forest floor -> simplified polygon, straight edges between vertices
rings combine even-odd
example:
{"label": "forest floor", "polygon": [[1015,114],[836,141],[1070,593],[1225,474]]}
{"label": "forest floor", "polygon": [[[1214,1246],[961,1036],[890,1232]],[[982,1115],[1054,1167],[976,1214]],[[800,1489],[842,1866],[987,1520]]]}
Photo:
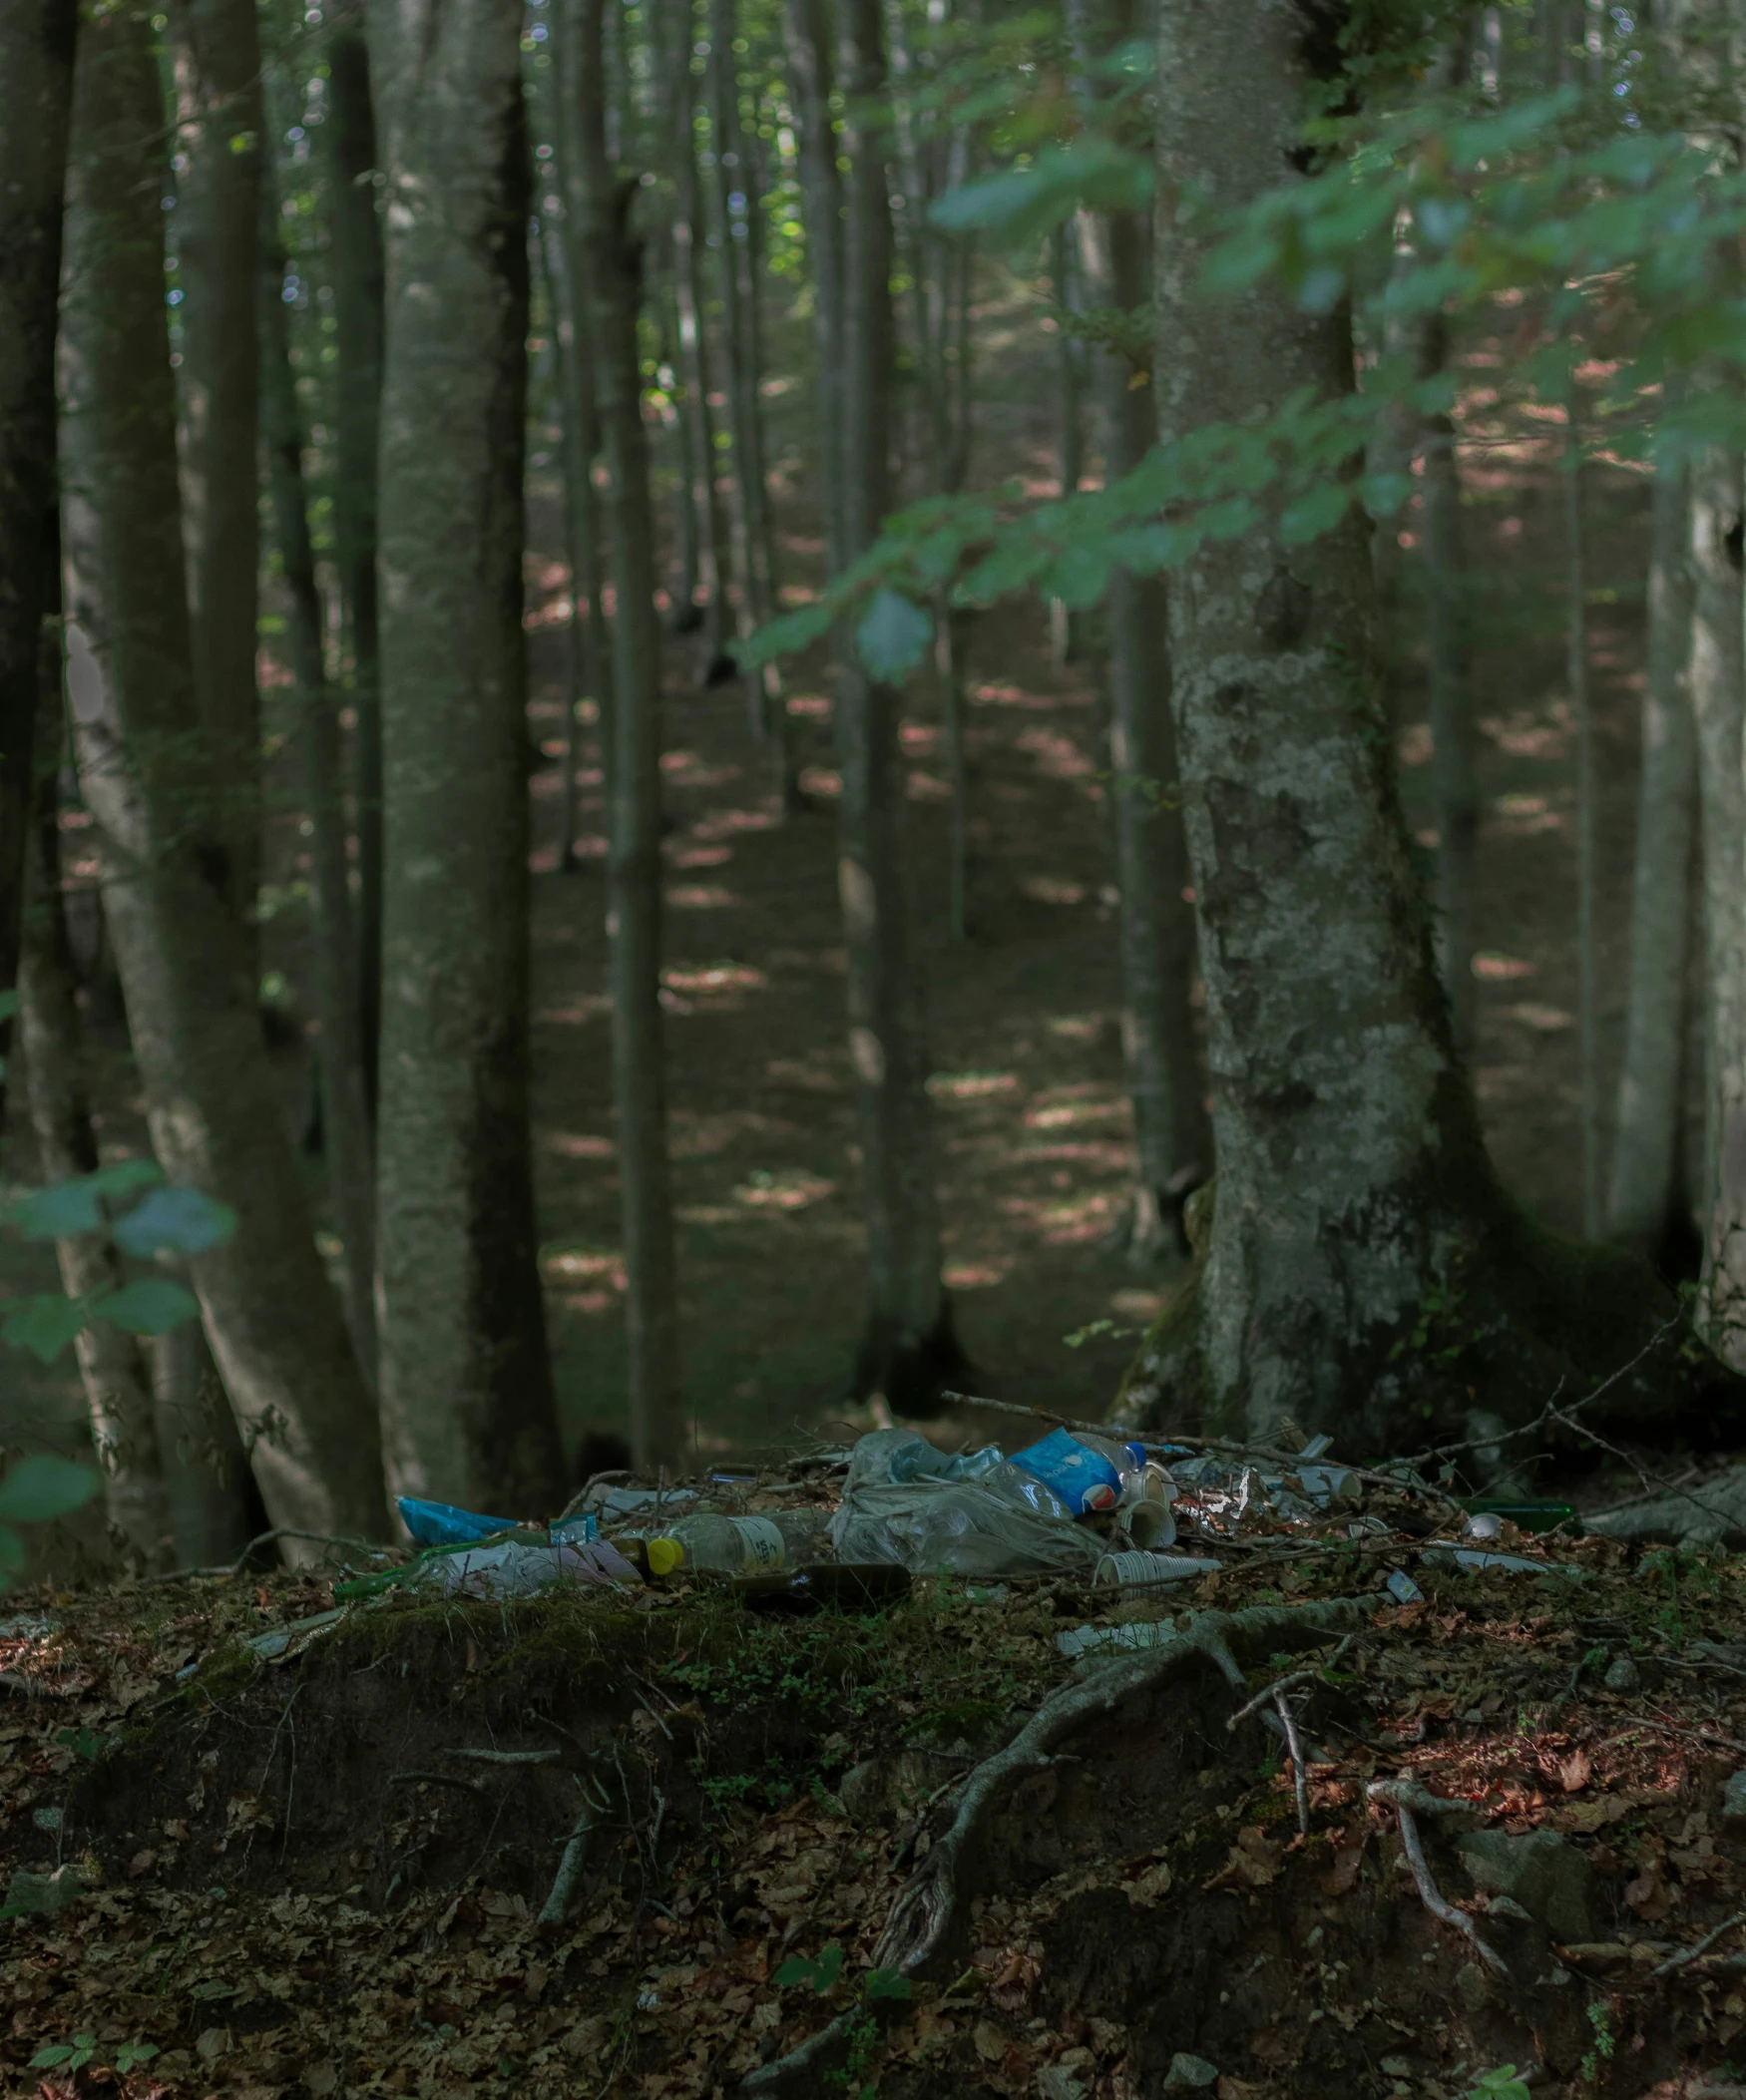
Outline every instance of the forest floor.
{"label": "forest floor", "polygon": [[[1746,1568],[1726,1555],[1647,1553],[1602,1538],[1502,1541],[1546,1572],[1459,1574],[1406,1532],[1348,1540],[1341,1522],[1320,1549],[1281,1563],[1266,1542],[1195,1585],[1127,1604],[1054,1579],[982,1588],[929,1578],[877,1615],[766,1616],[715,1590],[588,1592],[490,1604],[399,1592],[331,1619],[331,1583],[307,1573],[16,1595],[0,1624],[0,1884],[12,1905],[66,1904],[0,1924],[0,2090],[55,2100],[347,2100],[381,2094],[723,2100],[739,2091],[888,2100],[1139,2100],[1201,2090],[1214,2100],[1522,2098],[1494,2075],[1513,2064],[1549,2100],[1737,2100],[1746,2089]],[[993,1788],[957,1885],[957,1922],[904,1990],[874,1954],[897,1896],[933,1860],[997,1754],[1032,1715],[1125,1684]],[[1074,1663],[1057,1636],[1082,1625],[1139,1635],[1222,1634],[1247,1677],[1233,1687],[1203,1652],[1179,1647]],[[1308,1834],[1299,1831],[1292,1774],[1257,1716],[1226,1726],[1252,1693],[1298,1667]],[[1420,1899],[1393,1807],[1369,1790],[1395,1780],[1463,1805],[1416,1821],[1447,1922]],[[591,1825],[584,1871],[562,1923],[539,1919],[579,1814]],[[1391,1568],[1413,1573],[1422,1594],[1400,1603],[1380,1586]],[[790,2053],[829,2024],[836,2044],[784,2071]]]}

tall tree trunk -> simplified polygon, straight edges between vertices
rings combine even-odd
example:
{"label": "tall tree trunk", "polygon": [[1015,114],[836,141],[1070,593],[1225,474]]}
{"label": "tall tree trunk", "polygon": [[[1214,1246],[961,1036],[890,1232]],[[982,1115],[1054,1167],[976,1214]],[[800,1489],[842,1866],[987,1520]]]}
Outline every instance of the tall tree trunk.
{"label": "tall tree trunk", "polygon": [[[1193,911],[1183,892],[1188,880],[1187,851],[1176,781],[1177,761],[1170,710],[1167,589],[1160,579],[1115,571],[1106,600],[1107,677],[1123,1000],[1122,1035],[1135,1129],[1136,1188],[1123,1236],[1129,1257],[1146,1262],[1179,1243],[1182,1198],[1211,1171],[1211,1145],[1190,1005],[1196,958]],[[1090,307],[1129,312],[1145,303],[1148,285],[1143,224],[1134,214],[1079,212],[1077,228],[1081,278]],[[1107,486],[1138,466],[1157,438],[1152,387],[1135,384],[1130,360],[1112,345],[1095,351],[1092,375]],[[1132,35],[1132,8],[1078,1],[1070,13],[1083,74],[1094,80],[1096,60]]]}
{"label": "tall tree trunk", "polygon": [[163,296],[163,123],[149,17],[129,5],[90,19],[81,34],[66,227],[70,263],[62,329],[64,530],[69,589],[69,682],[85,798],[94,818],[107,918],[119,962],[154,1145],[171,1181],[201,1187],[237,1210],[234,1236],[190,1264],[210,1337],[273,1522],[326,1533],[379,1533],[385,1516],[371,1405],[319,1258],[258,1028],[251,946],[228,904],[227,870],[195,691],[183,568],[173,394]]}
{"label": "tall tree trunk", "polygon": [[637,336],[643,250],[629,219],[639,184],[617,177],[608,149],[602,0],[564,0],[560,17],[559,84],[578,120],[576,150],[563,174],[566,203],[582,234],[589,331],[595,346],[595,384],[608,480],[605,496],[614,589],[614,703],[608,729],[609,885],[614,1085],[618,1127],[627,1294],[630,1414],[634,1457],[640,1468],[675,1462],[686,1443],[678,1351],[676,1262],[666,1130],[665,1056],[660,1006],[660,671],[655,537]]}
{"label": "tall tree trunk", "polygon": [[[942,1240],[935,1180],[920,966],[914,943],[904,844],[905,774],[900,748],[901,695],[864,673],[846,631],[837,640],[835,727],[843,780],[838,874],[847,945],[849,1045],[856,1080],[869,1260],[869,1313],[856,1367],[856,1392],[882,1396],[899,1412],[924,1413],[963,1364],[941,1278]],[[844,564],[874,544],[889,506],[889,426],[894,338],[889,282],[892,238],[882,123],[885,77],[880,0],[844,0],[841,15],[844,89],[851,117],[844,144],[850,163],[842,271],[840,451],[829,475],[841,492]]]}
{"label": "tall tree trunk", "polygon": [[730,528],[717,473],[714,411],[710,403],[711,365],[707,335],[703,324],[700,259],[701,230],[694,142],[687,127],[680,144],[676,173],[679,194],[671,230],[680,373],[684,391],[682,432],[701,537],[699,551],[705,600],[703,656],[706,680],[719,679],[724,663],[729,626],[728,581],[732,568]]}
{"label": "tall tree trunk", "polygon": [[[1084,479],[1083,346],[1065,325],[1058,324],[1057,410],[1060,493],[1064,498],[1077,493]],[[1050,237],[1050,258],[1056,305],[1064,312],[1077,312],[1083,303],[1075,267],[1075,246],[1069,226],[1063,224]],[[1052,655],[1058,669],[1079,655],[1081,622],[1065,600],[1056,598],[1049,601]]]}
{"label": "tall tree trunk", "polygon": [[821,495],[830,570],[834,573],[846,565],[846,532],[838,467],[841,460],[845,385],[843,362],[844,237],[842,189],[832,111],[834,73],[829,0],[786,0],[786,63],[799,123],[797,144],[808,265],[813,285],[813,322]]}
{"label": "tall tree trunk", "polygon": [[1566,559],[1566,640],[1567,680],[1575,733],[1576,937],[1581,1161],[1584,1236],[1599,1238],[1603,1219],[1600,1150],[1596,935],[1595,924],[1597,796],[1594,723],[1589,676],[1584,492],[1579,392],[1572,376],[1568,386],[1564,496]]}
{"label": "tall tree trunk", "polygon": [[184,433],[182,473],[196,695],[219,788],[218,830],[227,864],[225,889],[238,918],[252,924],[260,869],[260,721],[255,662],[258,544],[258,443],[257,240],[262,106],[255,0],[173,0],[171,24],[179,115],[179,167],[176,226],[183,293],[180,392]]}
{"label": "tall tree trunk", "polygon": [[[74,0],[17,0],[0,14],[0,992],[13,987],[17,973],[42,625],[53,605],[43,540],[55,503],[55,342],[62,242],[62,206],[78,10]],[[5,1052],[11,1023],[0,1019],[0,1057]],[[4,1070],[0,1066],[0,1108],[4,1103]]]}
{"label": "tall tree trunk", "polygon": [[1742,782],[1746,689],[1742,642],[1742,561],[1738,532],[1743,509],[1741,456],[1737,453],[1708,447],[1693,462],[1691,481],[1692,639],[1688,678],[1699,758],[1707,990],[1704,1273],[1710,1344],[1734,1366],[1746,1369],[1746,785]]}
{"label": "tall tree trunk", "polygon": [[[1465,1060],[1473,1053],[1477,1004],[1473,972],[1475,868],[1481,811],[1472,684],[1471,619],[1456,428],[1452,416],[1437,414],[1426,419],[1422,502],[1432,743],[1432,795],[1439,840],[1437,861],[1438,945],[1456,1049]],[[1430,379],[1448,365],[1447,329],[1441,314],[1428,318],[1420,332],[1419,376]]]}
{"label": "tall tree trunk", "polygon": [[[1172,690],[1205,985],[1218,1179],[1200,1267],[1154,1326],[1128,1378],[1127,1419],[1193,1416],[1265,1436],[1281,1412],[1368,1449],[1418,1445],[1465,1421],[1480,1393],[1489,1412],[1531,1419],[1559,1376],[1581,1390],[1652,1342],[1673,1301],[1644,1265],[1614,1247],[1578,1247],[1536,1230],[1502,1194],[1485,1155],[1471,1091],[1452,1041],[1409,856],[1370,659],[1373,589],[1360,519],[1307,546],[1284,546],[1270,525],[1200,551],[1170,585]],[[1277,187],[1311,87],[1296,17],[1159,0],[1159,197],[1206,197],[1222,214]],[[1350,388],[1353,367],[1344,317],[1306,315],[1282,286],[1248,293],[1236,307],[1199,294],[1199,239],[1174,202],[1161,210],[1155,288],[1160,429],[1167,440],[1216,422],[1243,423],[1299,386],[1330,396]],[[1710,1363],[1691,1379],[1669,1343],[1655,1375],[1693,1403],[1687,1421],[1739,1411],[1744,1387]]]}
{"label": "tall tree trunk", "polygon": [[322,611],[308,522],[302,466],[302,433],[282,290],[285,266],[273,184],[262,184],[259,294],[263,423],[275,533],[290,607],[289,653],[299,716],[311,841],[312,971],[320,1030],[318,1060],[323,1145],[334,1217],[343,1249],[346,1315],[355,1354],[366,1379],[374,1383],[376,1368],[373,1149],[357,989],[356,939],[349,879],[341,729],[336,695],[327,678],[322,636]]}
{"label": "tall tree trunk", "polygon": [[1607,1225],[1608,1236],[1652,1256],[1683,1226],[1684,1178],[1681,1168],[1687,987],[1691,925],[1690,877],[1695,839],[1697,791],[1696,737],[1686,676],[1692,621],[1688,471],[1684,456],[1667,451],[1657,462],[1648,586],[1647,673],[1640,727],[1641,747],[1631,926],[1631,955],[1626,1037],[1619,1079]]}
{"label": "tall tree trunk", "polygon": [[[100,1162],[89,1106],[75,975],[63,904],[59,840],[59,757],[64,727],[59,633],[44,636],[37,740],[42,754],[29,829],[26,899],[18,973],[20,1035],[25,1054],[29,1106],[44,1180],[53,1183],[95,1172]],[[134,1336],[98,1320],[82,1329],[75,1343],[110,1523],[150,1570],[170,1565],[174,1555],[171,1515],[158,1444],[151,1379],[141,1345]],[[73,1299],[114,1291],[125,1281],[120,1257],[106,1234],[88,1234],[57,1241],[62,1288]]]}
{"label": "tall tree trunk", "polygon": [[373,1120],[377,1098],[381,1000],[383,834],[377,536],[377,481],[383,336],[384,268],[377,196],[380,183],[368,53],[364,37],[349,26],[335,34],[329,50],[329,133],[333,158],[331,229],[338,386],[334,504],[340,593],[352,665],[351,692],[356,721],[354,770],[357,840],[357,954],[359,1023],[367,1104]]}
{"label": "tall tree trunk", "polygon": [[387,183],[387,315],[381,423],[379,541],[385,828],[377,1220],[380,1393],[388,1473],[396,1490],[488,1507],[538,1509],[560,1481],[561,1454],[539,1276],[528,1107],[529,897],[522,550],[529,157],[522,103],[519,0],[371,0],[368,23]]}

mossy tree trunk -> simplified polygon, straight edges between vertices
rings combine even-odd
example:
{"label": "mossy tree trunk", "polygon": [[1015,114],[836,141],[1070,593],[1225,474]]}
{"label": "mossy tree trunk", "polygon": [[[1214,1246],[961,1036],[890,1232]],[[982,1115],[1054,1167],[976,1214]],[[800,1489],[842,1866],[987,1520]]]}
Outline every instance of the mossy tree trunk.
{"label": "mossy tree trunk", "polygon": [[522,108],[519,0],[372,0],[367,22],[387,192],[385,351],[378,506],[384,786],[383,1003],[377,1125],[379,1391],[389,1475],[395,1490],[490,1508],[538,1509],[553,1497],[562,1463],[539,1277],[528,1110],[529,894],[522,561],[530,157]]}
{"label": "mossy tree trunk", "polygon": [[94,821],[108,925],[119,963],[154,1146],[171,1181],[199,1186],[238,1211],[234,1236],[190,1263],[210,1339],[273,1523],[327,1533],[378,1534],[386,1520],[373,1412],[321,1262],[259,1030],[251,946],[234,912],[215,775],[198,708],[183,567],[173,393],[164,305],[164,129],[150,17],[127,4],[85,22],[77,62],[67,218],[68,274],[61,339],[62,450],[70,694],[84,795]]}
{"label": "mossy tree trunk", "polygon": [[[1201,552],[1170,585],[1172,689],[1205,984],[1218,1178],[1203,1261],[1145,1341],[1124,1394],[1127,1420],[1200,1421],[1264,1437],[1280,1415],[1340,1434],[1346,1448],[1412,1448],[1479,1407],[1506,1416],[1536,1412],[1561,1377],[1578,1394],[1588,1374],[1615,1371],[1674,1309],[1649,1270],[1618,1249],[1569,1247],[1529,1228],[1496,1184],[1452,1032],[1392,776],[1389,737],[1370,660],[1373,589],[1361,521],[1356,516],[1309,546],[1285,546],[1268,527]],[[1203,193],[1228,210],[1289,179],[1311,90],[1298,17],[1160,0],[1159,218],[1155,279],[1159,420],[1166,438],[1216,421],[1246,422],[1300,386],[1332,394],[1352,384],[1346,317],[1305,314],[1283,289],[1258,289],[1233,308],[1200,295],[1198,240],[1171,201]],[[1713,1365],[1696,1369],[1712,1413],[1739,1413],[1739,1385]],[[1617,1396],[1640,1406],[1649,1383],[1682,1378],[1672,1350]]]}

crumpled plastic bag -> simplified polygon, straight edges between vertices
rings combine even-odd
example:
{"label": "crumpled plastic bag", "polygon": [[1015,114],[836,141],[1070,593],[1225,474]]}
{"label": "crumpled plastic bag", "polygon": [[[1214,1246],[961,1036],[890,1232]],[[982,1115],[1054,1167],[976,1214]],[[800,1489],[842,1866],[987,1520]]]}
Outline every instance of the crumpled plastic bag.
{"label": "crumpled plastic bag", "polygon": [[620,1584],[641,1588],[643,1579],[635,1565],[606,1540],[563,1540],[549,1544],[510,1539],[492,1544],[429,1556],[415,1578],[421,1587],[435,1587],[447,1593],[473,1598],[524,1595],[562,1584]]}
{"label": "crumpled plastic bag", "polygon": [[835,1555],[845,1562],[900,1564],[917,1573],[944,1572],[981,1578],[1035,1572],[1089,1574],[1104,1548],[1096,1532],[1077,1524],[1072,1511],[1046,1484],[1002,1460],[974,1478],[915,1477],[893,1480],[893,1460],[908,1472],[918,1456],[906,1448],[927,1442],[908,1430],[870,1432],[856,1443],[842,1500],[829,1528]]}

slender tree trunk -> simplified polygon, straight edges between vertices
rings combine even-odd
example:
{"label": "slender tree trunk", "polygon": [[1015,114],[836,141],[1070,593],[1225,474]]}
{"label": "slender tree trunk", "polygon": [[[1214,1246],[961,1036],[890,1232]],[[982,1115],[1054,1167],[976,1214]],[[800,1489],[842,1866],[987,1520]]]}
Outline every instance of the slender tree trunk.
{"label": "slender tree trunk", "polygon": [[[1266,1435],[1282,1411],[1359,1449],[1419,1444],[1465,1422],[1477,1395],[1506,1419],[1530,1419],[1560,1376],[1581,1390],[1649,1346],[1672,1303],[1647,1267],[1617,1249],[1559,1242],[1530,1225],[1497,1187],[1439,989],[1397,799],[1370,652],[1373,589],[1361,520],[1352,516],[1309,546],[1284,546],[1267,526],[1202,550],[1170,584],[1172,695],[1200,931],[1218,1178],[1200,1266],[1154,1327],[1129,1377],[1124,1415],[1214,1421]],[[1159,197],[1204,198],[1222,214],[1276,188],[1311,86],[1296,17],[1159,0]],[[1219,422],[1243,423],[1300,386],[1333,396],[1351,385],[1345,318],[1306,315],[1282,286],[1249,292],[1235,305],[1206,301],[1199,288],[1199,238],[1176,203],[1161,210],[1155,288],[1160,427],[1166,439]],[[1686,1420],[1738,1411],[1743,1387],[1711,1363],[1690,1377],[1669,1347],[1655,1375],[1693,1404]]]}
{"label": "slender tree trunk", "polygon": [[1575,813],[1577,870],[1576,955],[1578,974],[1579,1089],[1584,1235],[1599,1239],[1603,1224],[1600,1146],[1595,909],[1597,798],[1594,726],[1589,677],[1585,530],[1579,399],[1573,378],[1568,389],[1564,499],[1566,555],[1566,621],[1567,674],[1576,745]]}
{"label": "slender tree trunk", "polygon": [[[1084,478],[1082,346],[1064,325],[1058,327],[1057,409],[1060,492],[1065,498],[1078,492]],[[1064,312],[1078,311],[1082,303],[1075,267],[1074,241],[1065,223],[1050,236],[1051,267],[1056,303]],[[1079,654],[1079,621],[1063,599],[1049,600],[1052,652],[1057,669],[1063,667]]]}
{"label": "slender tree trunk", "polygon": [[351,661],[351,694],[355,715],[354,762],[358,887],[356,922],[359,1020],[366,1098],[372,1121],[377,1103],[382,960],[383,813],[377,550],[377,466],[382,368],[384,269],[377,197],[380,181],[368,53],[363,35],[343,28],[329,46],[330,135],[333,166],[331,229],[338,386],[334,505],[340,590]]}
{"label": "slender tree trunk", "polygon": [[[567,548],[571,577],[567,715],[564,737],[561,869],[571,873],[582,865],[577,852],[578,818],[577,780],[581,761],[581,700],[592,698],[605,721],[604,697],[609,676],[605,643],[599,531],[593,469],[599,442],[589,330],[582,324],[577,231],[563,216],[563,196],[556,190],[551,201],[560,209],[542,215],[543,249],[552,296],[558,350]],[[573,152],[574,114],[558,108],[558,153]]]}
{"label": "slender tree trunk", "polygon": [[[37,740],[42,754],[30,827],[26,898],[18,976],[20,1034],[25,1054],[29,1105],[44,1180],[51,1183],[93,1173],[101,1163],[90,1113],[73,962],[62,899],[58,810],[59,752],[64,734],[59,632],[44,637]],[[150,1375],[137,1338],[98,1320],[81,1330],[75,1344],[110,1523],[149,1569],[169,1566],[174,1554],[170,1509],[159,1452]],[[119,1256],[106,1234],[62,1238],[56,1245],[62,1285],[69,1297],[97,1296],[119,1288],[125,1280]]]}
{"label": "slender tree trunk", "polygon": [[[1196,967],[1193,910],[1183,893],[1188,881],[1187,851],[1178,793],[1175,736],[1170,714],[1167,590],[1161,580],[1115,571],[1106,601],[1107,682],[1123,998],[1122,1035],[1135,1127],[1136,1190],[1123,1237],[1131,1259],[1153,1261],[1168,1247],[1187,1246],[1178,1221],[1183,1198],[1211,1171],[1211,1148],[1190,1001]],[[1077,225],[1080,274],[1089,307],[1129,312],[1144,303],[1148,281],[1142,223],[1132,214],[1080,211]],[[1092,378],[1107,486],[1135,468],[1156,441],[1153,388],[1135,384],[1130,360],[1111,346],[1094,351]],[[1098,10],[1080,0],[1070,13],[1084,75],[1092,80],[1095,59],[1132,34],[1132,9],[1126,4]]]}
{"label": "slender tree trunk", "polygon": [[258,1027],[251,946],[228,904],[228,875],[195,692],[183,571],[173,397],[163,297],[163,117],[147,17],[129,7],[91,18],[81,35],[67,218],[69,269],[62,330],[64,529],[69,585],[69,682],[85,798],[93,816],[106,902],[155,1148],[172,1181],[200,1186],[237,1210],[234,1236],[190,1264],[209,1333],[273,1522],[326,1533],[379,1533],[385,1515],[371,1405],[315,1248],[301,1183],[283,1128]]}
{"label": "slender tree trunk", "polygon": [[1657,463],[1648,587],[1648,662],[1640,729],[1641,751],[1633,890],[1627,1031],[1619,1080],[1607,1226],[1608,1236],[1652,1256],[1680,1227],[1675,1211],[1684,1205],[1682,1114],[1691,919],[1690,881],[1697,811],[1696,738],[1686,674],[1691,641],[1692,602],[1688,471],[1683,456],[1667,452]]}
{"label": "slender tree trunk", "polygon": [[[838,635],[835,727],[843,780],[838,874],[847,943],[849,1044],[856,1076],[871,1300],[856,1371],[857,1393],[881,1395],[899,1412],[924,1413],[963,1364],[941,1278],[942,1240],[935,1181],[921,979],[907,891],[904,835],[905,777],[899,742],[901,695],[862,671],[848,633]],[[844,89],[852,120],[844,142],[850,162],[842,274],[840,452],[830,475],[841,491],[844,562],[851,562],[874,543],[889,505],[889,426],[894,338],[889,284],[892,234],[881,123],[885,78],[880,0],[845,0],[841,12]]]}
{"label": "slender tree trunk", "polygon": [[844,232],[842,221],[843,199],[831,105],[834,72],[828,0],[786,0],[788,70],[799,123],[798,152],[808,265],[814,286],[813,321],[818,426],[817,455],[825,469],[819,477],[829,565],[833,574],[845,565],[846,532],[837,463],[841,462],[845,380],[843,364]]}
{"label": "slender tree trunk", "polygon": [[[55,343],[62,242],[62,205],[78,11],[74,0],[18,0],[0,12],[0,992],[11,988],[16,980],[32,774],[41,628],[53,602],[42,543],[55,505]],[[0,1019],[0,1058],[10,1036],[10,1023]],[[4,1103],[4,1068],[0,1065],[0,1108]]]}
{"label": "slender tree trunk", "polygon": [[1692,640],[1688,679],[1698,747],[1708,1004],[1706,1033],[1705,1275],[1711,1344],[1730,1363],[1746,1369],[1746,787],[1742,780],[1746,694],[1742,655],[1742,569],[1738,530],[1743,507],[1740,454],[1709,448],[1694,459],[1691,480]]}
{"label": "slender tree trunk", "polygon": [[655,534],[637,340],[642,255],[629,219],[638,184],[617,178],[608,151],[602,0],[564,0],[560,17],[560,89],[578,118],[577,149],[563,173],[566,203],[582,234],[589,332],[596,349],[595,384],[608,480],[605,494],[614,587],[614,705],[609,726],[609,867],[614,1078],[623,1205],[632,1442],[637,1465],[673,1464],[686,1442],[678,1353],[676,1265],[666,1131],[664,1043],[660,1006],[660,671]]}
{"label": "slender tree trunk", "polygon": [[529,890],[522,551],[529,160],[521,92],[519,0],[371,0],[368,23],[388,192],[379,530],[385,836],[377,1218],[380,1391],[388,1473],[396,1490],[486,1507],[537,1508],[554,1493],[562,1464],[539,1275],[528,1109]]}
{"label": "slender tree trunk", "polygon": [[[1453,418],[1441,414],[1426,419],[1422,498],[1432,746],[1432,794],[1439,841],[1437,862],[1438,944],[1456,1048],[1464,1059],[1471,1056],[1475,1041],[1476,1001],[1473,972],[1475,871],[1481,810],[1472,679],[1471,620],[1457,438]],[[1426,379],[1444,370],[1448,362],[1447,328],[1437,314],[1421,329],[1420,372]]]}
{"label": "slender tree trunk", "polygon": [[227,862],[226,893],[243,923],[252,923],[260,868],[260,715],[255,673],[258,526],[257,236],[263,116],[255,0],[173,0],[171,24],[179,115],[177,235],[182,286],[182,474],[196,695],[219,787],[218,831]]}
{"label": "slender tree trunk", "polygon": [[728,582],[732,564],[730,527],[716,472],[715,422],[710,400],[710,362],[702,315],[698,198],[694,143],[687,128],[681,143],[677,172],[679,196],[672,225],[673,276],[681,376],[684,389],[683,430],[695,509],[702,532],[700,555],[705,602],[703,653],[706,679],[715,680],[724,661],[729,623]]}
{"label": "slender tree trunk", "polygon": [[318,1052],[321,1122],[334,1218],[343,1247],[346,1314],[354,1351],[366,1379],[373,1383],[376,1369],[373,1140],[365,1078],[343,787],[343,748],[336,695],[327,679],[322,637],[322,610],[308,525],[302,466],[302,434],[282,293],[284,264],[273,184],[262,185],[259,297],[263,420],[274,526],[290,607],[289,651],[300,724],[311,840],[312,968],[320,1030]]}

